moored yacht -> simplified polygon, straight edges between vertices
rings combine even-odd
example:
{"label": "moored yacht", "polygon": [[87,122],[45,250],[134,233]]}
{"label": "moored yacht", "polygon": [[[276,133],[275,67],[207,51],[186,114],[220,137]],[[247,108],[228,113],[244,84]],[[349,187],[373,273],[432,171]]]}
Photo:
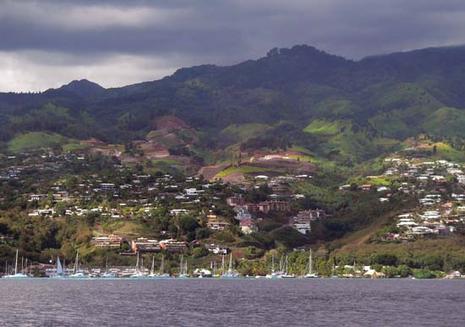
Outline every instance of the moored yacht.
{"label": "moored yacht", "polygon": [[284,262],[282,271],[284,271],[284,272],[281,277],[282,278],[295,278],[295,275],[290,273],[289,274],[289,269],[288,256],[286,255]]}
{"label": "moored yacht", "polygon": [[71,274],[67,277],[72,278],[78,279],[87,278],[87,276],[83,271],[79,270],[79,252],[77,252],[76,255],[75,263],[74,268],[73,274]]}
{"label": "moored yacht", "polygon": [[139,263],[140,259],[140,255],[138,251],[137,254],[137,258],[136,263],[135,272],[129,276],[129,278],[138,279],[144,278],[148,277],[144,273],[140,268]]}
{"label": "moored yacht", "polygon": [[152,261],[152,270],[151,275],[148,276],[152,278],[162,279],[171,278],[170,274],[164,272],[164,256],[162,256],[161,264],[160,265],[159,272],[155,274],[153,271],[154,269],[154,261]]}
{"label": "moored yacht", "polygon": [[190,277],[188,273],[188,269],[187,260],[184,261],[184,257],[185,256],[181,255],[180,264],[180,271],[178,277],[179,278],[188,278]]}
{"label": "moored yacht", "polygon": [[309,259],[308,266],[308,272],[302,277],[307,278],[318,278],[318,274],[314,273],[313,270],[312,250],[310,249]]}
{"label": "moored yacht", "polygon": [[16,251],[15,267],[14,274],[11,274],[3,276],[3,278],[23,278],[29,278],[29,276],[28,275],[23,273],[24,272],[18,272],[18,248]]}
{"label": "moored yacht", "polygon": [[108,266],[108,258],[106,258],[105,272],[98,277],[103,278],[117,278],[117,274],[115,272],[109,271]]}
{"label": "moored yacht", "polygon": [[[233,270],[232,259],[232,253],[230,253],[229,264],[229,266],[227,272],[223,272],[223,273],[221,276],[221,278],[231,279],[232,278],[236,278],[240,277],[239,273],[237,271]],[[224,261],[224,257],[223,255],[223,259]]]}
{"label": "moored yacht", "polygon": [[65,276],[64,270],[59,257],[57,256],[56,266],[55,273],[52,275],[50,275],[50,278],[64,278]]}
{"label": "moored yacht", "polygon": [[275,270],[275,266],[274,255],[272,256],[271,273],[266,275],[265,277],[268,279],[277,279],[282,278],[282,272],[276,272]]}

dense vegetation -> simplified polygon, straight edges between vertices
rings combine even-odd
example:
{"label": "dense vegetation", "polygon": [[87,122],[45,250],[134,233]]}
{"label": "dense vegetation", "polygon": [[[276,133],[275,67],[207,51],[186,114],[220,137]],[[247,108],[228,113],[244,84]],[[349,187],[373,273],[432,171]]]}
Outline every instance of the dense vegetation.
{"label": "dense vegetation", "polygon": [[108,90],[88,81],[76,81],[57,89],[38,94],[0,94],[1,139],[13,151],[27,132],[44,132],[72,139],[97,138],[107,142],[122,143],[143,137],[154,128],[153,121],[158,117],[169,114],[179,117],[202,133],[199,148],[220,149],[230,144],[241,143],[243,149],[301,146],[332,160],[360,161],[375,157],[398,146],[400,140],[425,132],[434,137],[464,138],[463,128],[465,102],[464,93],[465,66],[462,59],[465,54],[464,47],[434,48],[367,58],[356,62],[325,53],[309,46],[296,46],[290,49],[273,49],[264,58],[226,67],[208,65],[181,69],[173,75],[158,81],[142,83]]}

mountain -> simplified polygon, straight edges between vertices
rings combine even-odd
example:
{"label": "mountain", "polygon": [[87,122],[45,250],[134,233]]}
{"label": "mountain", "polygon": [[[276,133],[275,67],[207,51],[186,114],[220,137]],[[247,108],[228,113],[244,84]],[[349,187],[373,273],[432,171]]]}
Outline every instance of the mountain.
{"label": "mountain", "polygon": [[64,96],[68,95],[73,96],[73,95],[78,96],[83,98],[90,97],[94,97],[103,94],[106,89],[96,83],[89,81],[86,78],[81,80],[74,80],[68,84],[64,85],[57,89],[48,89],[45,93],[51,96]]}
{"label": "mountain", "polygon": [[321,51],[311,46],[301,45],[287,49],[271,49],[265,57],[226,67],[206,65],[180,69],[173,74],[160,80],[107,89],[87,80],[74,81],[67,85],[38,94],[0,93],[0,122],[3,126],[0,138],[6,145],[18,136],[30,132],[54,133],[70,139],[79,140],[95,138],[108,143],[125,143],[146,138],[160,117],[176,117],[192,130],[200,133],[193,143],[189,141],[182,152],[194,155],[205,161],[214,162],[211,156],[225,159],[239,149],[250,152],[268,148],[279,149],[298,148],[323,158],[344,162],[361,162],[399,147],[404,139],[425,133],[434,138],[465,138],[461,122],[465,120],[465,50],[463,46],[425,49],[370,57],[355,61]]}

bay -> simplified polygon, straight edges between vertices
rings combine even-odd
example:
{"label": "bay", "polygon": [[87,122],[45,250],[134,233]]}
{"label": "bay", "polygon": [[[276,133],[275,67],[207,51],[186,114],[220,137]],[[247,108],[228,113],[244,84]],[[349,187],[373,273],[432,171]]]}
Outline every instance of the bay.
{"label": "bay", "polygon": [[0,280],[0,326],[263,326],[465,326],[465,280],[358,280],[336,279],[282,280],[243,279],[236,280],[193,279],[178,280],[69,280],[29,279],[25,280]]}

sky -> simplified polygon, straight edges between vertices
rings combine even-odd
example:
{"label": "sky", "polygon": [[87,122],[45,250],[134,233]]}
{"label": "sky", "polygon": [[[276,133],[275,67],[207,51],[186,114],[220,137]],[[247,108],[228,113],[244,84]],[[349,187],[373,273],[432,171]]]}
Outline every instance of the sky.
{"label": "sky", "polygon": [[276,47],[290,47],[297,44],[308,44],[331,53],[354,59],[370,55],[437,46],[465,44],[465,0],[243,0],[106,0],[0,0],[0,91],[39,91],[57,87],[76,79],[89,79],[105,87],[117,87],[139,82],[158,79],[171,74],[179,68],[202,64],[229,65],[264,56],[269,49]]}

